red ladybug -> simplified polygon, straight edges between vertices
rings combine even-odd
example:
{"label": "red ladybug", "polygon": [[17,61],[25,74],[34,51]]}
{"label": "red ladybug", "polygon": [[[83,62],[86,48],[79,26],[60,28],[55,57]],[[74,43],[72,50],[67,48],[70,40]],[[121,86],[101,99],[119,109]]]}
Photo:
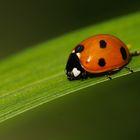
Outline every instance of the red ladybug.
{"label": "red ladybug", "polygon": [[[67,77],[69,80],[80,79],[84,79],[91,76],[95,76],[103,74],[106,74],[110,79],[112,78],[108,75],[111,73],[117,71],[121,69],[127,64],[130,62],[132,56],[135,56],[140,54],[140,52],[135,51],[137,52],[130,53],[127,47],[121,40],[114,36],[105,34],[100,34],[102,35],[97,35],[89,38],[83,41],[73,49],[68,59],[68,61],[66,67],[66,73]],[[126,67],[126,68],[132,72],[132,71],[130,68]]]}

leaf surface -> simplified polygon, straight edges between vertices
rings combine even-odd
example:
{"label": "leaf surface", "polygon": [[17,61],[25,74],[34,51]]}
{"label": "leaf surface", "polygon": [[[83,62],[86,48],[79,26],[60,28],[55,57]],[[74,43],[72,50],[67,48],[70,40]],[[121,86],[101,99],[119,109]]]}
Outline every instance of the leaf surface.
{"label": "leaf surface", "polygon": [[[4,121],[28,110],[57,98],[79,90],[96,84],[108,80],[103,76],[95,78],[90,78],[86,80],[68,81],[66,77],[64,69],[70,52],[76,45],[84,39],[90,36],[97,34],[111,34],[117,36],[127,44],[129,44],[132,46],[130,51],[140,50],[140,40],[139,42],[140,34],[139,36],[140,28],[140,13],[137,13],[125,16],[102,23],[78,30],[63,36],[54,39],[38,45],[8,58],[0,63],[0,81],[1,79],[0,88],[0,122]],[[140,71],[140,57],[134,57],[128,65],[134,70],[134,72]],[[125,68],[117,73],[112,75],[113,78],[119,77],[124,75],[131,74]]]}

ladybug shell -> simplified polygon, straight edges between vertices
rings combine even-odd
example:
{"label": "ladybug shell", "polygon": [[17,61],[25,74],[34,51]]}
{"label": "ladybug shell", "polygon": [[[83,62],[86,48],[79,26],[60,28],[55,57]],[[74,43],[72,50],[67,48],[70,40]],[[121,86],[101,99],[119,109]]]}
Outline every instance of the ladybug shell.
{"label": "ladybug shell", "polygon": [[120,69],[129,62],[130,58],[130,54],[128,49],[126,45],[119,39],[111,35],[107,35],[103,34],[104,35],[97,35],[89,38],[83,41],[78,45],[80,45],[84,48],[83,49],[80,53],[77,53],[77,55],[80,61],[81,66],[88,72],[93,73],[98,73],[115,71]]}

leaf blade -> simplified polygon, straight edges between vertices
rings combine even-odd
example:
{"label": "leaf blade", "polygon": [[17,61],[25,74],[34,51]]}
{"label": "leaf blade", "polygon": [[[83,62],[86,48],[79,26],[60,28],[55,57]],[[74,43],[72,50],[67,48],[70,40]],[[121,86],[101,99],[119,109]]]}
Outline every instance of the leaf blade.
{"label": "leaf blade", "polygon": [[[71,93],[107,80],[103,77],[93,78],[83,81],[75,81],[69,82],[66,78],[64,70],[67,58],[71,49],[82,40],[89,36],[96,34],[103,33],[107,33],[116,35],[123,39],[125,43],[133,44],[132,51],[140,49],[138,40],[140,35],[136,34],[140,29],[138,29],[140,22],[140,13],[130,15],[120,18],[111,20],[111,21],[92,26],[81,30],[76,31],[67,35],[61,37],[39,45],[34,48],[28,49],[23,52],[4,61],[0,63],[1,64],[0,73],[1,75],[0,80],[2,81],[0,84],[0,122],[4,121],[17,115],[33,108],[37,106],[50,101],[57,98],[65,95]],[[140,70],[140,58],[135,56],[129,64],[129,66],[133,68],[135,72]],[[114,78],[129,74],[125,69],[113,75],[113,79]]]}

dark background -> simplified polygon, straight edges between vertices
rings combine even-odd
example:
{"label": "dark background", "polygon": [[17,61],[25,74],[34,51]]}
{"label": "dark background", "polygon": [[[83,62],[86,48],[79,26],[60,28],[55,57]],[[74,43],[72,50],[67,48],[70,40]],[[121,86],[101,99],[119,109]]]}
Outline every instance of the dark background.
{"label": "dark background", "polygon": [[97,23],[105,20],[137,11],[140,9],[140,0],[134,0],[133,1],[127,0],[71,0],[29,0],[31,1],[23,0],[8,0],[0,2],[0,58],[5,57],[12,53],[14,53],[23,49],[34,45],[65,33],[67,33],[73,30],[81,28],[85,26]]}

